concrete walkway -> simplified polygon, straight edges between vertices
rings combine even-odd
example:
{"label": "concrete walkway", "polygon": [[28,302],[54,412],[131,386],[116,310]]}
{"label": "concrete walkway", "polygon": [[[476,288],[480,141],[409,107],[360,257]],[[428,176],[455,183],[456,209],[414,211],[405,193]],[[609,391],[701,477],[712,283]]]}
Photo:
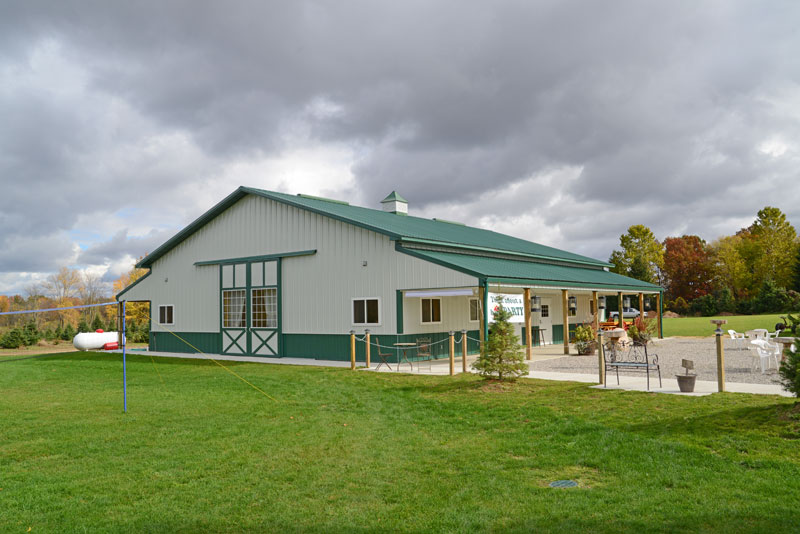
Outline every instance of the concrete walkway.
{"label": "concrete walkway", "polygon": [[[617,389],[629,391],[646,391],[646,376],[620,376],[620,385],[616,385],[616,375],[608,375],[607,388],[598,384],[598,374],[551,372],[537,371],[532,368],[533,364],[540,361],[564,357],[562,345],[550,345],[545,347],[537,347],[533,352],[533,360],[525,362],[529,365],[530,371],[526,378],[546,380],[577,382],[591,384],[593,388],[606,389]],[[127,354],[175,358],[243,362],[269,364],[350,368],[350,361],[319,360],[302,358],[276,358],[211,354],[195,354],[156,352],[133,350]],[[396,363],[391,363],[391,370],[384,366],[372,361],[368,370],[361,361],[357,364],[360,371],[383,372],[443,376],[449,375],[449,359],[422,362],[422,366],[415,361],[412,366],[404,362],[398,371]],[[650,374],[650,392],[690,396],[704,396],[717,392],[717,381],[696,381],[695,392],[691,393],[680,392],[676,379],[663,377],[663,388],[658,388],[658,375]],[[778,395],[788,397],[793,396],[779,385],[729,382],[725,386],[728,392]],[[462,371],[462,360],[459,356],[455,361],[455,373],[459,375]],[[478,356],[467,356],[468,372],[473,372],[470,365]]]}

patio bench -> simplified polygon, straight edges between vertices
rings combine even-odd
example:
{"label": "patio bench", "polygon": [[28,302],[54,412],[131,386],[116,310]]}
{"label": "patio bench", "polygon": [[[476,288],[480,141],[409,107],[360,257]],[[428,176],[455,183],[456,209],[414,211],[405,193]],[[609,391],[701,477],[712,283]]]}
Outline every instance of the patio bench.
{"label": "patio bench", "polygon": [[[644,371],[647,375],[647,389],[649,392],[650,382],[650,370],[657,371],[659,380],[659,388],[663,387],[660,372],[660,366],[657,354],[648,354],[647,345],[636,343],[628,343],[608,341],[604,346],[604,350],[605,368],[607,372],[612,370],[616,372],[618,385],[619,385],[619,372],[621,368],[624,371]],[[603,386],[607,387],[607,379]]]}

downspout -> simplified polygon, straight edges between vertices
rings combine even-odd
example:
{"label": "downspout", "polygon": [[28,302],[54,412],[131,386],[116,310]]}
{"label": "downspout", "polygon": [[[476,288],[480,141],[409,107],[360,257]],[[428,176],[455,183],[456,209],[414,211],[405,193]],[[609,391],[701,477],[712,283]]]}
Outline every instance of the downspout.
{"label": "downspout", "polygon": [[486,278],[480,280],[481,287],[483,288],[483,304],[482,302],[483,314],[484,341],[488,343],[489,336],[488,317],[488,282]]}

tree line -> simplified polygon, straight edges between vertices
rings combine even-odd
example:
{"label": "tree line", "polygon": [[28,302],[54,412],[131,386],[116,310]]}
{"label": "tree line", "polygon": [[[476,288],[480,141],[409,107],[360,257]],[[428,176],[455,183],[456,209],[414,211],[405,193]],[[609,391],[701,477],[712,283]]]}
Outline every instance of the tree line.
{"label": "tree line", "polygon": [[[0,316],[0,348],[14,348],[33,345],[45,340],[50,342],[69,341],[78,333],[98,330],[117,331],[117,306],[110,305],[79,309],[63,310],[38,313]],[[91,272],[63,267],[42,282],[30,284],[24,287],[24,295],[17,294],[12,296],[0,295],[0,312],[72,307],[113,301],[113,297],[99,276]],[[127,339],[131,342],[147,342],[149,338],[149,305],[145,303],[130,303],[126,310],[126,323]],[[112,283],[113,293],[117,293],[142,276],[147,271],[135,268]]]}
{"label": "tree line", "polygon": [[710,243],[695,235],[667,237],[660,242],[646,225],[632,225],[620,238],[620,248],[612,252],[608,262],[615,264],[611,271],[644,281],[658,284],[665,288],[665,308],[681,315],[691,314],[708,316],[723,313],[751,314],[792,312],[800,309],[800,241],[795,229],[780,209],[769,206],[759,210],[753,223],[732,235],[720,237]]}

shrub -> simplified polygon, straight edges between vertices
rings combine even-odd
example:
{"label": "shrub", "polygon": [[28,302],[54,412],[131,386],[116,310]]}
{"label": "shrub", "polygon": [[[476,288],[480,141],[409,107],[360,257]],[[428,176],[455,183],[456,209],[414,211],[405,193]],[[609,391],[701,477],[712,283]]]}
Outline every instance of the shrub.
{"label": "shrub", "polygon": [[496,377],[501,380],[513,380],[528,373],[528,367],[524,362],[524,358],[519,341],[519,337],[515,335],[513,327],[509,321],[512,313],[502,307],[502,299],[499,299],[499,306],[493,311],[494,322],[490,327],[488,339],[477,361],[472,364],[473,368],[486,378]]}
{"label": "shrub", "polygon": [[593,326],[588,324],[586,325],[580,325],[576,327],[574,336],[576,349],[579,355],[583,355],[592,354],[596,345],[596,335]]}
{"label": "shrub", "polygon": [[712,316],[718,314],[717,301],[712,295],[704,295],[692,301],[690,308],[692,312],[704,316]]}
{"label": "shrub", "polygon": [[680,315],[686,315],[689,311],[689,306],[686,300],[682,297],[678,297],[672,304],[671,310],[676,313]]}
{"label": "shrub", "polygon": [[8,349],[15,349],[24,346],[24,336],[22,331],[18,328],[14,328],[3,335],[0,339],[0,347]]}
{"label": "shrub", "polygon": [[764,280],[757,296],[753,301],[752,307],[753,309],[753,313],[764,313],[778,311],[780,310],[781,290],[774,281],[768,278]]}
{"label": "shrub", "polygon": [[726,287],[724,287],[714,292],[714,297],[716,301],[716,305],[718,312],[727,312],[732,313],[736,311],[736,304],[734,300],[733,295],[730,289]]}
{"label": "shrub", "polygon": [[788,351],[784,360],[779,368],[779,372],[784,389],[792,393],[797,397],[800,397],[800,338],[794,342],[794,352]]}

